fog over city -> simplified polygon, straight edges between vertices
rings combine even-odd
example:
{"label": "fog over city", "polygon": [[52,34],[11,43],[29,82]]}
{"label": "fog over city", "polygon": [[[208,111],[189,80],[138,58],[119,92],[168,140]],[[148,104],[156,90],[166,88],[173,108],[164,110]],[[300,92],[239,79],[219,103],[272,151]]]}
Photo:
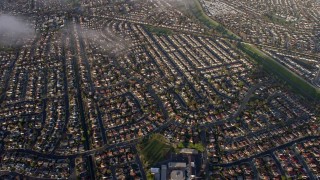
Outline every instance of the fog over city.
{"label": "fog over city", "polygon": [[99,49],[108,52],[117,53],[129,47],[130,42],[121,37],[110,30],[108,29],[102,30],[104,31],[99,31],[91,29],[87,29],[89,30],[83,30],[81,33],[82,38],[92,43],[97,46],[98,46]]}
{"label": "fog over city", "polygon": [[35,33],[33,29],[32,29],[30,25],[23,21],[21,17],[16,17],[11,15],[3,14],[1,15],[0,16],[0,44],[5,45],[21,44],[23,41],[33,37]]}

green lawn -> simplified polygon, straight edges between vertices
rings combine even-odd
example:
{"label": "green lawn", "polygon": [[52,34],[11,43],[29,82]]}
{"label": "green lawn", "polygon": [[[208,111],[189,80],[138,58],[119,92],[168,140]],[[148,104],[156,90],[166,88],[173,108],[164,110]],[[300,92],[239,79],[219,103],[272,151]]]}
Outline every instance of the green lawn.
{"label": "green lawn", "polygon": [[287,20],[283,18],[278,16],[273,13],[267,13],[263,16],[265,17],[270,21],[276,24],[287,25],[289,25],[293,23],[291,22],[285,21]]}
{"label": "green lawn", "polygon": [[179,152],[180,152],[181,149],[184,148],[196,149],[197,150],[200,152],[203,152],[205,149],[205,147],[200,143],[193,144],[193,143],[180,142],[177,146],[177,147],[176,151]]}
{"label": "green lawn", "polygon": [[144,25],[144,26],[148,31],[157,35],[172,35],[173,33],[173,31],[167,28],[158,27],[149,25]]}
{"label": "green lawn", "polygon": [[153,134],[149,139],[145,139],[139,144],[138,149],[140,154],[145,165],[148,166],[152,165],[162,160],[164,160],[165,156],[170,152],[173,151],[173,148],[169,145],[167,141],[162,135],[158,134]]}
{"label": "green lawn", "polygon": [[7,47],[4,45],[0,44],[0,51],[11,52],[15,50],[15,48],[11,47]]}

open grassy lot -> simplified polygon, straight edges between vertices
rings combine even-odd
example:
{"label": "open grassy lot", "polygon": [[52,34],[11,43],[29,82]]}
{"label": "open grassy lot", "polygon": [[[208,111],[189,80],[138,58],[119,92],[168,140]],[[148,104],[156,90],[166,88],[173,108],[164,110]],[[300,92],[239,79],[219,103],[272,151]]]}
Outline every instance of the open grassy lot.
{"label": "open grassy lot", "polygon": [[200,143],[193,144],[193,143],[180,142],[177,146],[177,147],[176,151],[179,152],[180,152],[181,149],[186,148],[194,149],[200,151],[198,152],[203,152],[205,149],[205,147]]}
{"label": "open grassy lot", "polygon": [[172,150],[173,152],[173,147],[170,146],[168,142],[162,135],[158,134],[154,134],[148,139],[144,139],[138,146],[138,150],[141,156],[143,162],[146,167],[147,167],[156,163],[164,159],[166,155],[168,155]]}
{"label": "open grassy lot", "polygon": [[264,17],[270,21],[276,24],[285,25],[290,25],[294,22],[287,21],[285,21],[287,20],[281,17],[276,15],[277,14],[271,13],[267,13],[263,15],[265,16]]}
{"label": "open grassy lot", "polygon": [[148,31],[157,35],[172,35],[173,33],[173,31],[167,28],[158,27],[149,25],[144,25],[144,26]]}
{"label": "open grassy lot", "polygon": [[311,98],[311,99],[320,100],[320,90],[294,73],[292,72],[284,66],[272,58],[268,56],[253,45],[246,43],[239,43],[238,47],[252,58],[262,65],[266,70],[279,76],[279,77],[287,82],[295,89],[305,96]]}

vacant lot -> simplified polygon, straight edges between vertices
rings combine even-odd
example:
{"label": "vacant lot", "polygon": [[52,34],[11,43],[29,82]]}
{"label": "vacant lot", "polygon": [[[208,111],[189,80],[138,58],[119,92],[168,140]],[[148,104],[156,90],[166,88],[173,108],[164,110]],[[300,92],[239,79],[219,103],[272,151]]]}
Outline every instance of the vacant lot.
{"label": "vacant lot", "polygon": [[152,135],[149,139],[145,139],[139,144],[138,149],[142,157],[143,163],[144,161],[145,166],[149,166],[154,164],[164,159],[166,155],[168,155],[173,149],[168,143],[166,139],[161,135],[159,134],[154,134],[156,135]]}

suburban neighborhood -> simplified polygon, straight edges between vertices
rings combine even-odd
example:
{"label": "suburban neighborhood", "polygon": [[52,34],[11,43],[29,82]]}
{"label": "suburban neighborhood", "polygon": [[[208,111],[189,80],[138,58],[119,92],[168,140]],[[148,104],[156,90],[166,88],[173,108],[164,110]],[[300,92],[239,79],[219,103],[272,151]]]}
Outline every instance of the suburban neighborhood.
{"label": "suburban neighborhood", "polygon": [[315,180],[320,178],[320,123],[320,2],[316,0],[238,0],[49,0],[0,0],[0,179],[129,179],[136,180],[247,179],[306,179]]}

